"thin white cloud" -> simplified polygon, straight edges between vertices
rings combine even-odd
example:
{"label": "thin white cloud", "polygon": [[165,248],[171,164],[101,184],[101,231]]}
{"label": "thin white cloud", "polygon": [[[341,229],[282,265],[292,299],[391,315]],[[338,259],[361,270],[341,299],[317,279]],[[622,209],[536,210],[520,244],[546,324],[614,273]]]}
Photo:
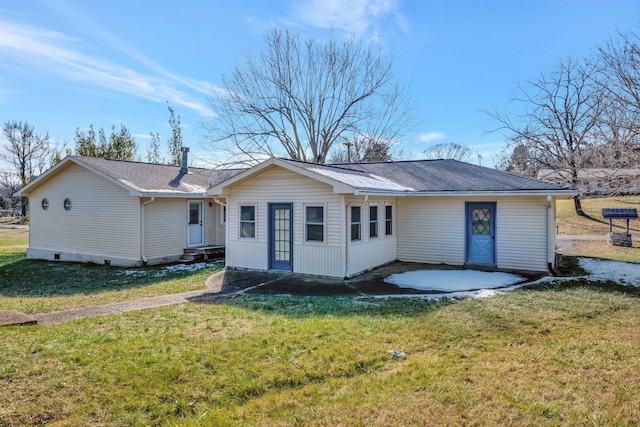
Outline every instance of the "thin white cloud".
{"label": "thin white cloud", "polygon": [[74,40],[60,33],[8,22],[0,19],[0,54],[4,60],[27,70],[46,70],[49,76],[55,75],[63,80],[99,87],[158,102],[169,102],[192,109],[206,116],[211,114],[208,108],[194,99],[184,88],[206,93],[206,88],[210,89],[211,85],[203,82],[193,82],[165,71],[160,74],[158,65],[153,69],[157,75],[145,74],[98,57],[81,52]]}
{"label": "thin white cloud", "polygon": [[430,132],[419,135],[419,140],[422,142],[430,142],[436,140],[445,138],[445,134],[442,132]]}
{"label": "thin white cloud", "polygon": [[317,28],[334,29],[361,37],[379,37],[382,30],[388,28],[389,19],[406,34],[409,30],[408,21],[399,11],[399,0],[299,0],[292,3],[292,21]]}

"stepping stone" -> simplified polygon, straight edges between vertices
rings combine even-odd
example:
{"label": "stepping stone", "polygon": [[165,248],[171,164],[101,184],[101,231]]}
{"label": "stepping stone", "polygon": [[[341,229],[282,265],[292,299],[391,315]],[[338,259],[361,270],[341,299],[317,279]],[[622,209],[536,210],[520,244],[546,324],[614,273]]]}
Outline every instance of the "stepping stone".
{"label": "stepping stone", "polygon": [[8,311],[0,311],[0,326],[21,325],[28,325],[37,323],[36,319],[33,317],[14,310],[10,310]]}

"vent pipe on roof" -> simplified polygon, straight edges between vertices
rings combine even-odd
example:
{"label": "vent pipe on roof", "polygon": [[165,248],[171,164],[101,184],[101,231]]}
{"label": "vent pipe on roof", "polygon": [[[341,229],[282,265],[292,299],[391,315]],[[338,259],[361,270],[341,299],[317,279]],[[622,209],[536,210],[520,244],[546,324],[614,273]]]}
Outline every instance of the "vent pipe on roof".
{"label": "vent pipe on roof", "polygon": [[187,174],[188,172],[188,156],[189,148],[187,147],[183,147],[181,148],[182,154],[182,159],[180,172],[183,174]]}

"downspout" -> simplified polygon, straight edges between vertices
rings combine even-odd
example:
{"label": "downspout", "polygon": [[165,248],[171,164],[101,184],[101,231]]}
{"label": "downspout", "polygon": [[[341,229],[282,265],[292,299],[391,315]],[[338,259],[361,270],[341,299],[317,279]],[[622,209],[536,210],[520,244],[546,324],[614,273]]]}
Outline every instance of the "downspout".
{"label": "downspout", "polygon": [[140,238],[140,256],[144,264],[146,264],[148,260],[145,254],[145,206],[154,202],[156,197],[151,197],[148,201],[141,204]]}
{"label": "downspout", "polygon": [[547,253],[548,269],[550,273],[554,276],[558,275],[554,268],[553,262],[555,257],[555,236],[554,223],[553,219],[555,214],[552,210],[553,206],[552,200],[552,196],[548,195],[546,199],[546,203],[547,211],[546,209],[547,223]]}
{"label": "downspout", "polygon": [[341,213],[342,211],[341,219],[343,226],[343,231],[341,238],[342,259],[344,263],[344,272],[343,277],[345,281],[347,279],[348,259],[347,234],[348,236],[347,213],[347,207],[345,201],[345,195],[341,193]]}

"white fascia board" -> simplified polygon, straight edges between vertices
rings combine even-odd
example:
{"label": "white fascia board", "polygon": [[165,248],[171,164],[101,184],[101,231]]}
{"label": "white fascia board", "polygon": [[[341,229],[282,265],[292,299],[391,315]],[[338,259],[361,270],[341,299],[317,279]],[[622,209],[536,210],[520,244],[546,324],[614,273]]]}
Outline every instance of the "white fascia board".
{"label": "white fascia board", "polygon": [[59,169],[60,169],[68,163],[74,160],[70,157],[66,157],[39,176],[34,180],[28,183],[15,193],[13,195],[17,197],[28,196],[32,187],[36,187],[45,181]]}
{"label": "white fascia board", "polygon": [[390,191],[368,190],[355,190],[353,195],[387,196],[406,197],[459,197],[510,196],[547,196],[564,197],[569,198],[578,194],[576,190],[540,190],[518,191],[474,191],[457,192],[453,191],[431,192],[406,192]]}
{"label": "white fascia board", "polygon": [[145,192],[131,191],[130,196],[141,197],[169,198],[195,198],[193,199],[202,198],[206,198],[211,197],[206,193],[184,193],[162,192]]}

